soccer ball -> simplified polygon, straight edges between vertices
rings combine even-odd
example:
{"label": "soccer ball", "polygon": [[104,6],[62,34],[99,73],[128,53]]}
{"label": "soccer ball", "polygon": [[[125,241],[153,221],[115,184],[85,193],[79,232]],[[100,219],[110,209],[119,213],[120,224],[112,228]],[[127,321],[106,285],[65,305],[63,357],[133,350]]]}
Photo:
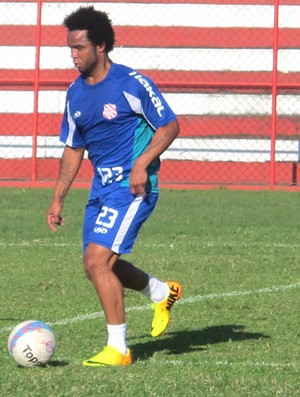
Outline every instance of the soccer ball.
{"label": "soccer ball", "polygon": [[18,364],[24,367],[34,367],[46,364],[50,360],[54,353],[56,344],[55,341],[55,337],[51,327],[40,321],[36,320],[27,320],[15,326],[10,333],[8,339],[8,349],[9,353],[15,361]]}

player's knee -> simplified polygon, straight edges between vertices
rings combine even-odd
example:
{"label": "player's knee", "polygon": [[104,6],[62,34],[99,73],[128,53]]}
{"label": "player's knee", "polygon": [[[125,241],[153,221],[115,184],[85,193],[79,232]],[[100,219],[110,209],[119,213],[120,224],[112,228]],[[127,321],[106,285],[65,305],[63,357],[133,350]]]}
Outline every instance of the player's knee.
{"label": "player's knee", "polygon": [[92,281],[91,277],[86,268],[85,263],[83,258],[83,262],[85,274],[88,280],[89,279],[91,281]]}
{"label": "player's knee", "polygon": [[100,274],[104,274],[109,271],[109,267],[105,260],[99,256],[90,254],[86,254],[84,257],[83,264],[84,262],[84,267],[87,277],[91,280],[96,277],[98,277],[102,275]]}

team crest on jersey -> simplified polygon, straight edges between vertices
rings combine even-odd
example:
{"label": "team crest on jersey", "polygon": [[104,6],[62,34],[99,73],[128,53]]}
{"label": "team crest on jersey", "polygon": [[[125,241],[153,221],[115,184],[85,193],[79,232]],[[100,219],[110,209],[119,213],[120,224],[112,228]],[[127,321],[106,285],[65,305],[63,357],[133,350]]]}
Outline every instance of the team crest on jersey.
{"label": "team crest on jersey", "polygon": [[102,116],[109,120],[110,120],[116,117],[117,115],[116,105],[115,104],[111,104],[109,103],[104,105]]}

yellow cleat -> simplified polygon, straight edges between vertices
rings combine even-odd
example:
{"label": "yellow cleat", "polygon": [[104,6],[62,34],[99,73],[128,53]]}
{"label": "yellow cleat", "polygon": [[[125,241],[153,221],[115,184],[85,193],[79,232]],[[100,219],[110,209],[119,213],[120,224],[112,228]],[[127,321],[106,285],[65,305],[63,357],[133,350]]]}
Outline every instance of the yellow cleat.
{"label": "yellow cleat", "polygon": [[170,310],[174,303],[181,297],[182,293],[182,286],[176,282],[168,281],[167,283],[170,289],[170,292],[168,296],[164,301],[157,303],[152,303],[151,307],[154,312],[154,315],[152,323],[152,328],[150,333],[152,337],[156,337],[162,334],[165,330],[169,324],[170,320]]}
{"label": "yellow cleat", "polygon": [[87,360],[83,361],[83,365],[86,366],[91,366],[95,367],[104,366],[118,366],[129,365],[132,363],[132,359],[131,354],[129,349],[127,350],[127,354],[123,355],[119,350],[111,346],[106,346],[102,351],[93,357]]}

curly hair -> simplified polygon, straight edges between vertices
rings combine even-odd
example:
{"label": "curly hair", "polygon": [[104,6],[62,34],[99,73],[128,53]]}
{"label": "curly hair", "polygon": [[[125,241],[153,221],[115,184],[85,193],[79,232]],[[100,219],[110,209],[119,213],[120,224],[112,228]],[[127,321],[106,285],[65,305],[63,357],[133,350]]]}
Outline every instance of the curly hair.
{"label": "curly hair", "polygon": [[105,44],[105,50],[107,53],[113,50],[114,45],[115,41],[115,34],[113,29],[111,20],[105,12],[95,10],[93,6],[87,7],[81,7],[72,13],[64,19],[63,24],[69,31],[80,30],[87,30],[87,36],[90,41],[95,45],[100,45]]}

